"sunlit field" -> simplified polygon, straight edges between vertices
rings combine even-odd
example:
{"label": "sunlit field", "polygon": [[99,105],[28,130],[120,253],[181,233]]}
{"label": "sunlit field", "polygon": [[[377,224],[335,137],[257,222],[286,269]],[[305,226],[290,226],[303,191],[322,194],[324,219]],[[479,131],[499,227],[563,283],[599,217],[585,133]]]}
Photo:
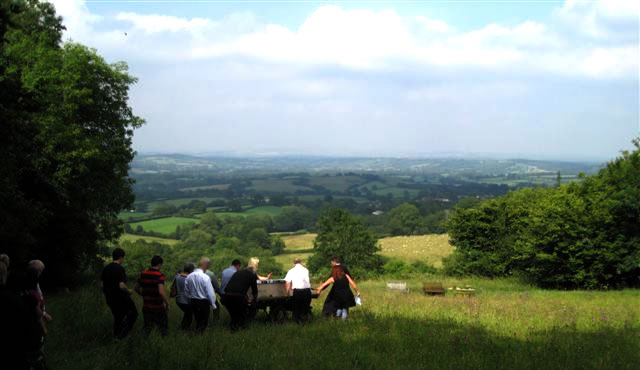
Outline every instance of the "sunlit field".
{"label": "sunlit field", "polygon": [[133,223],[131,223],[131,227],[134,229],[138,226],[142,226],[145,231],[152,231],[164,234],[175,232],[177,226],[186,224],[191,223],[197,223],[200,221],[197,219],[181,217],[167,217]]}
{"label": "sunlit field", "polygon": [[[111,339],[111,317],[100,291],[95,287],[48,297],[47,307],[54,317],[45,347],[49,366],[55,369],[200,369],[240,368],[259,369],[308,368],[312,369],[347,368],[386,369],[394,368],[475,369],[635,369],[640,361],[640,291],[585,292],[544,291],[507,280],[467,279],[442,279],[427,276],[409,281],[410,293],[385,291],[385,280],[360,282],[364,304],[353,309],[347,322],[321,318],[319,312],[326,293],[313,302],[315,317],[310,323],[299,325],[288,321],[283,324],[266,323],[266,315],[259,313],[248,329],[233,334],[226,327],[228,317],[224,308],[219,322],[214,320],[203,336],[178,331],[181,313],[172,301],[170,309],[170,335],[164,339],[155,332],[148,340],[142,337],[142,316],[131,335],[123,341],[115,342]],[[446,287],[472,285],[476,290],[475,297],[457,296],[450,292],[444,297],[428,297],[421,294],[422,281],[440,280]],[[139,308],[141,303],[139,297],[135,297]]]}
{"label": "sunlit field", "polygon": [[146,236],[130,234],[124,234],[118,239],[122,242],[123,241],[129,241],[134,242],[141,239],[146,241],[149,242],[156,242],[171,245],[177,244],[178,240],[174,239],[156,237],[150,236]]}
{"label": "sunlit field", "polygon": [[442,267],[442,258],[447,256],[453,252],[453,248],[449,243],[449,239],[447,234],[432,234],[428,235],[387,237],[380,239],[379,243],[381,247],[381,254],[386,256],[403,260],[406,262],[424,261],[436,267]]}

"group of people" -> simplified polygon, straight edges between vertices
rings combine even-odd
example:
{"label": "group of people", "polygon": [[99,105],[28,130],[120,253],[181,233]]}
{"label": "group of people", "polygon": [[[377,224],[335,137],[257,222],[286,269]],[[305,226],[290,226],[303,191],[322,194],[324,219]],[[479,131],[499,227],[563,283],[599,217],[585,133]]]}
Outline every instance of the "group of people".
{"label": "group of people", "polygon": [[[148,336],[156,325],[162,335],[167,335],[169,299],[174,298],[183,315],[180,326],[182,330],[190,330],[195,319],[195,330],[201,332],[207,329],[211,312],[219,318],[220,300],[229,313],[231,330],[235,331],[242,328],[246,325],[251,306],[258,300],[257,281],[271,279],[271,272],[266,277],[258,274],[259,259],[254,257],[250,259],[246,267],[242,268],[241,261],[234,259],[230,266],[222,271],[220,284],[213,272],[209,270],[210,258],[202,257],[196,267],[195,263],[186,263],[183,268],[175,277],[168,295],[165,286],[166,277],[161,271],[163,260],[161,256],[153,256],[149,268],[141,272],[133,290],[127,286],[126,274],[122,264],[125,257],[125,250],[116,247],[112,254],[113,261],[104,268],[101,279],[106,302],[112,312],[114,320],[113,331],[115,339],[121,339],[129,333],[138,317],[137,309],[131,297],[134,291],[142,296],[143,331]],[[316,291],[318,295],[329,285],[334,284],[323,306],[323,313],[328,316],[332,315],[347,319],[349,307],[355,306],[355,300],[350,286],[359,294],[358,288],[346,268],[335,257],[332,261],[332,275]],[[285,276],[285,289],[291,297],[293,316],[298,323],[308,319],[312,293],[308,269],[303,266],[301,260],[296,258],[293,266]]]}
{"label": "group of people", "polygon": [[143,300],[142,312],[144,321],[143,330],[148,336],[156,325],[162,335],[168,334],[168,316],[169,300],[172,296],[183,313],[181,324],[182,330],[189,330],[195,318],[195,330],[201,332],[207,328],[211,311],[218,317],[220,306],[217,295],[222,298],[222,303],[227,309],[231,318],[230,326],[234,331],[245,325],[249,302],[247,292],[250,288],[254,302],[257,298],[257,280],[268,280],[272,275],[262,276],[257,274],[259,258],[251,258],[246,268],[242,269],[240,260],[234,260],[230,266],[222,272],[221,284],[219,284],[213,272],[209,270],[210,264],[209,258],[203,256],[196,267],[193,263],[186,263],[181,271],[176,275],[168,295],[165,286],[166,277],[161,271],[163,260],[161,256],[153,256],[149,268],[141,272],[133,290],[128,287],[126,273],[122,265],[125,257],[125,250],[116,247],[112,254],[112,262],[104,267],[101,278],[106,302],[110,308],[114,318],[113,331],[115,339],[121,339],[129,333],[138,317],[137,309],[131,297],[134,291],[141,295]]}
{"label": "group of people", "polygon": [[10,257],[3,253],[0,257],[0,327],[2,331],[0,348],[3,352],[3,363],[11,364],[10,369],[45,369],[44,346],[45,335],[47,334],[47,322],[53,320],[51,316],[46,310],[45,302],[39,281],[45,266],[41,260],[30,260],[26,267],[20,266],[11,270]]}

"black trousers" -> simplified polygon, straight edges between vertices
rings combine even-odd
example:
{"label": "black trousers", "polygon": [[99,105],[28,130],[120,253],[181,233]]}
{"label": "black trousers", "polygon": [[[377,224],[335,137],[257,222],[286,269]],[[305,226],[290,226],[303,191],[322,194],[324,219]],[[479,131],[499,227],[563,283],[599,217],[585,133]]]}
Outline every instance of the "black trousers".
{"label": "black trousers", "polygon": [[114,322],[113,329],[115,338],[120,339],[124,338],[132,329],[138,316],[138,313],[134,303],[128,295],[115,298],[107,299],[107,303],[111,310],[114,318]]}
{"label": "black trousers", "polygon": [[188,330],[190,327],[192,323],[193,317],[193,311],[192,306],[189,302],[189,304],[180,303],[176,302],[178,306],[183,312],[183,316],[181,324],[181,328],[184,330]]}
{"label": "black trousers", "polygon": [[196,330],[203,331],[207,328],[208,324],[211,303],[206,299],[191,299],[191,304],[193,312],[196,322]]}
{"label": "black trousers", "polygon": [[246,296],[233,296],[228,294],[223,297],[222,303],[228,311],[230,316],[230,326],[231,330],[237,330],[245,326],[247,317],[247,310],[248,302]]}
{"label": "black trousers", "polygon": [[294,289],[292,297],[293,309],[293,318],[298,322],[306,320],[308,316],[310,310],[311,298],[311,289],[307,288],[308,289]]}
{"label": "black trousers", "polygon": [[145,335],[149,336],[153,328],[153,327],[157,325],[159,329],[162,336],[166,336],[168,333],[168,321],[167,310],[163,308],[156,308],[152,309],[148,308],[142,308],[144,324],[143,328]]}

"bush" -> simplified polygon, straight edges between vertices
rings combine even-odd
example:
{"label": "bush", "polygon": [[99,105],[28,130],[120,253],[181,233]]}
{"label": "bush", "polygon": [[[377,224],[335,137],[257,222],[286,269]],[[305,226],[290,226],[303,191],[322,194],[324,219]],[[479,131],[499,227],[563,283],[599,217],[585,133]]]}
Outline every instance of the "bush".
{"label": "bush", "polygon": [[488,276],[502,276],[516,274],[543,287],[597,289],[640,285],[640,195],[640,140],[634,140],[635,152],[623,152],[622,156],[611,162],[596,175],[585,177],[583,183],[572,183],[553,188],[524,189],[465,208],[457,208],[448,222],[451,244],[457,248],[454,254],[444,260],[445,272],[456,274],[474,274]]}

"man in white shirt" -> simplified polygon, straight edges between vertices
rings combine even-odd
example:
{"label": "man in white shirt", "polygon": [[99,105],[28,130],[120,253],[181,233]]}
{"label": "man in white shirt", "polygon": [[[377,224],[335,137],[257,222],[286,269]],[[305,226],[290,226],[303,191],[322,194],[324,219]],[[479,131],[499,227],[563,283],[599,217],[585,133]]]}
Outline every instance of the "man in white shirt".
{"label": "man in white shirt", "polygon": [[303,266],[301,258],[295,258],[294,263],[294,267],[290,269],[285,277],[286,282],[285,287],[288,293],[292,295],[293,311],[293,318],[299,323],[306,320],[310,312],[311,294],[311,288],[308,269]]}
{"label": "man in white shirt", "polygon": [[216,308],[215,300],[216,302],[215,292],[212,285],[211,280],[205,272],[210,260],[206,257],[202,257],[199,263],[199,268],[195,269],[185,280],[185,294],[190,299],[193,313],[196,321],[196,330],[203,331],[207,328],[209,316],[210,307]]}

